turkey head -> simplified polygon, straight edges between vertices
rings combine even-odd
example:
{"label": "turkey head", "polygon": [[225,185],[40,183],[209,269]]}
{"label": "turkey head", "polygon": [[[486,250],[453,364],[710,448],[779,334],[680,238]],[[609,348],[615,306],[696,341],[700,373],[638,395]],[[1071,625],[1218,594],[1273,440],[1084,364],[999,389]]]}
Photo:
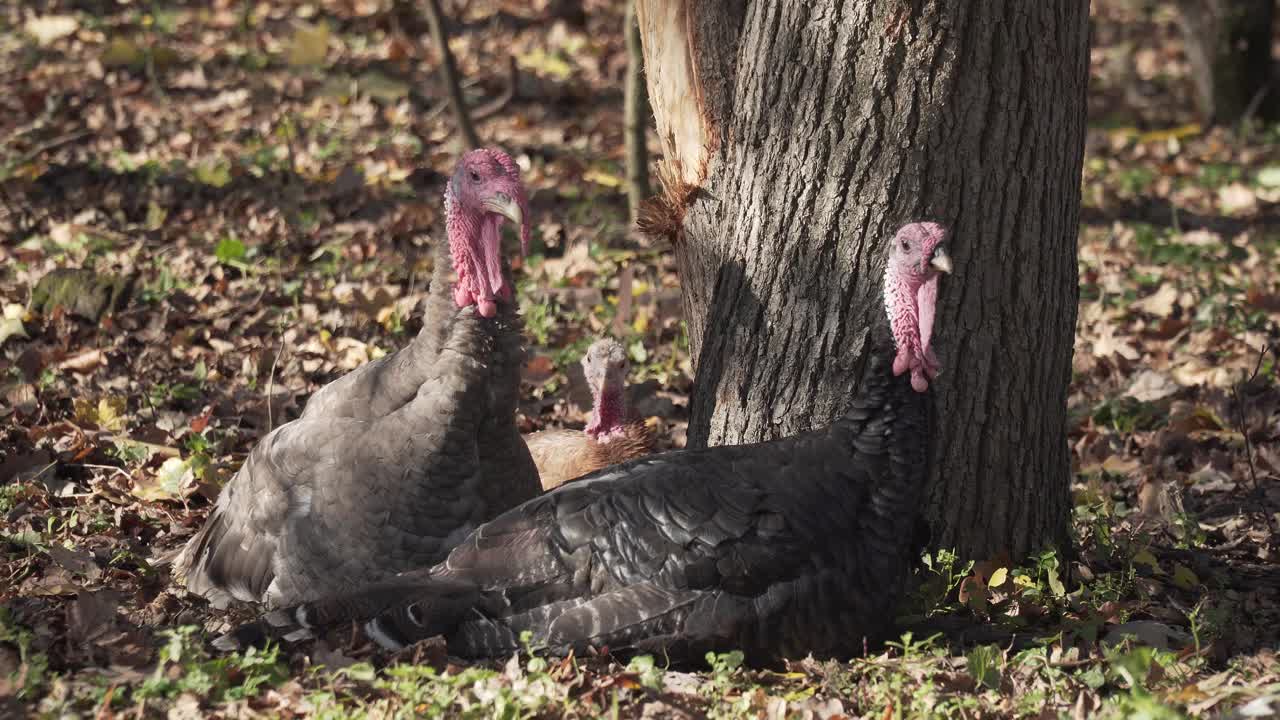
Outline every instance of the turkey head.
{"label": "turkey head", "polygon": [[629,367],[623,346],[615,339],[606,338],[595,341],[588,349],[582,360],[584,375],[592,393],[593,409],[591,419],[583,431],[596,441],[605,441],[624,432],[627,412],[625,396],[627,374]]}
{"label": "turkey head", "polygon": [[897,233],[892,244],[885,276],[884,290],[886,306],[897,351],[893,366],[894,376],[910,371],[912,388],[923,393],[938,372],[939,364],[931,345],[940,273],[951,273],[952,263],[944,245],[948,233],[943,226],[932,222],[917,222],[905,225]]}
{"label": "turkey head", "polygon": [[509,155],[495,147],[469,151],[460,159],[446,191],[447,230],[451,257],[458,280],[454,290],[454,301],[460,308],[475,304],[483,317],[494,317],[498,300],[511,301],[512,289],[503,277],[500,226],[505,219],[519,227],[522,253],[527,253],[531,231],[527,195],[516,165]]}

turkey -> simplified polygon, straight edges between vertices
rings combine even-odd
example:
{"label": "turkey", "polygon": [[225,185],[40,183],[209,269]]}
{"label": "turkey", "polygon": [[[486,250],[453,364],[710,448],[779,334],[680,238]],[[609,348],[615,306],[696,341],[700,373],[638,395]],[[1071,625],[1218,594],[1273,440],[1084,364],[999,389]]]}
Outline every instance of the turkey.
{"label": "turkey", "polygon": [[512,300],[512,282],[500,252],[500,226],[506,218],[520,227],[522,247],[527,244],[529,229],[526,195],[515,163],[501,150],[484,149],[468,152],[460,160],[445,193],[448,253],[439,252],[421,332],[407,347],[334,381],[311,397],[300,417],[272,431],[258,444],[222,492],[208,520],[177,557],[173,571],[192,593],[206,597],[216,607],[225,607],[233,600],[280,607],[366,586],[371,580],[436,562],[481,523],[539,493],[536,469],[514,422],[523,357],[522,330]]}
{"label": "turkey", "polygon": [[628,364],[623,346],[613,338],[603,338],[592,343],[582,359],[582,367],[593,398],[592,416],[588,424],[583,431],[564,429],[543,430],[524,437],[537,467],[543,489],[550,490],[568,481],[606,467],[648,454],[652,451],[655,440],[653,431],[629,413],[626,399]]}
{"label": "turkey", "polygon": [[359,618],[376,642],[391,649],[437,634],[444,636],[452,656],[499,657],[516,651],[522,631],[531,631],[534,646],[561,653],[605,645],[614,651],[655,653],[678,663],[694,660],[711,650],[741,649],[751,662],[759,664],[810,654],[827,657],[855,654],[890,630],[894,608],[911,565],[915,526],[928,457],[929,385],[939,369],[931,345],[939,276],[952,270],[942,225],[920,222],[906,225],[893,237],[884,277],[885,318],[863,333],[867,359],[848,412],[829,426],[776,441],[655,454],[598,472],[527,502],[482,525],[435,567],[407,573],[357,592],[278,611],[217,640],[220,649],[290,629],[286,639],[305,637],[312,628]]}

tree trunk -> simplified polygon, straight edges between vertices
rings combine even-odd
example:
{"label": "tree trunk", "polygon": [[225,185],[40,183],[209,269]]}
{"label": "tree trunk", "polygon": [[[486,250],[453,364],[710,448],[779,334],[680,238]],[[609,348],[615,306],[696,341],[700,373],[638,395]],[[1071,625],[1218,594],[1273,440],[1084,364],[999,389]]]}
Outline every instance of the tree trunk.
{"label": "tree trunk", "polygon": [[851,397],[867,328],[884,310],[879,288],[886,240],[903,221],[932,217],[952,227],[956,275],[943,280],[936,330],[943,371],[936,384],[928,518],[933,546],[957,548],[966,557],[1020,556],[1067,538],[1069,464],[1066,440],[1066,403],[1077,301],[1076,248],[1088,65],[1088,1],[816,0],[807,3],[638,0],[650,99],[663,147],[663,197],[649,208],[642,228],[674,240],[696,373],[689,430],[690,447],[772,439],[824,424],[840,414]]}
{"label": "tree trunk", "polygon": [[1178,0],[1179,16],[1195,86],[1198,110],[1207,122],[1236,123],[1255,111],[1269,120],[1280,119],[1280,94],[1272,84],[1273,75],[1271,49],[1276,0]]}

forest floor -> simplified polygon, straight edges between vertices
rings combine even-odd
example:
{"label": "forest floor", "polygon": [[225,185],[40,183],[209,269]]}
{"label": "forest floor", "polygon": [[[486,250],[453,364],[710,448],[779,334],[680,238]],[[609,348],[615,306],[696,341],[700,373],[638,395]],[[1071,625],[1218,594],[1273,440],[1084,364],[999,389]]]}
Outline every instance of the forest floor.
{"label": "forest floor", "polygon": [[[293,417],[317,387],[411,339],[441,221],[443,180],[458,152],[430,47],[420,18],[392,16],[385,1],[303,2],[89,4],[44,2],[41,17],[0,9],[0,381],[0,714],[166,717],[465,715],[478,716],[830,717],[1259,716],[1280,712],[1280,379],[1280,256],[1280,126],[1204,130],[1190,121],[1190,87],[1170,8],[1142,17],[1118,2],[1095,1],[1092,91],[1080,242],[1080,310],[1070,399],[1075,549],[1014,564],[1003,558],[961,564],[944,552],[926,559],[898,643],[850,663],[799,661],[775,670],[745,669],[736,653],[709,657],[706,669],[666,670],[652,659],[514,657],[504,663],[460,665],[431,643],[388,657],[357,636],[245,654],[212,654],[204,640],[228,621],[174,586],[157,561],[193,535],[223,484],[263,433]],[[532,357],[524,373],[523,429],[585,421],[578,357],[592,338],[609,331],[627,342],[640,412],[657,418],[669,446],[682,446],[691,371],[672,256],[629,232],[622,188],[622,12],[614,3],[588,2],[584,25],[527,2],[445,2],[457,21],[453,43],[473,106],[511,96],[477,125],[483,138],[515,154],[532,189],[535,249],[516,271]]]}

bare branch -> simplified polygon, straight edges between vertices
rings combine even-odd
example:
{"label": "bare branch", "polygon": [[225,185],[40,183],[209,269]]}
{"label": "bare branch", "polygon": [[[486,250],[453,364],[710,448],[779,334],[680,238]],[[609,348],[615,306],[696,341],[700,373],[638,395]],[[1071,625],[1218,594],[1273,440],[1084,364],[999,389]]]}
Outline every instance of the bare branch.
{"label": "bare branch", "polygon": [[1236,430],[1243,436],[1251,483],[1252,491],[1256,493],[1260,488],[1253,456],[1253,451],[1245,416],[1244,406],[1240,396],[1240,387],[1249,385],[1256,379],[1260,372],[1262,365],[1272,348],[1265,344],[1260,350],[1257,361],[1251,374],[1241,382],[1232,385],[1231,391],[1236,417]]}
{"label": "bare branch", "polygon": [[649,180],[646,136],[648,101],[645,85],[642,77],[643,67],[642,46],[635,11],[635,0],[627,0],[624,27],[628,59],[624,93],[624,128],[626,151],[628,200],[630,221],[635,224],[639,218],[642,203],[651,195]]}
{"label": "bare branch", "polygon": [[506,86],[500,95],[487,103],[477,108],[473,114],[473,120],[482,120],[502,111],[514,97],[516,93],[518,78],[518,70],[514,56],[508,56],[507,79]]}
{"label": "bare branch", "polygon": [[448,35],[443,23],[443,13],[438,0],[425,0],[426,15],[429,23],[433,42],[437,45],[440,53],[440,73],[447,90],[458,128],[466,144],[473,149],[481,146],[481,142],[473,124],[466,105],[459,79],[459,75],[454,58],[448,44]]}

